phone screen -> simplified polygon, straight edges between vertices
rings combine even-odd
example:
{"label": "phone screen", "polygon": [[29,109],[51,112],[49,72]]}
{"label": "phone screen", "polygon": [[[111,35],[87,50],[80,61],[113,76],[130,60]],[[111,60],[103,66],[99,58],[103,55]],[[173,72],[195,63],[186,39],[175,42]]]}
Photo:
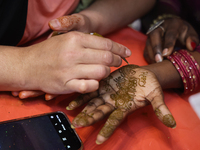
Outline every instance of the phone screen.
{"label": "phone screen", "polygon": [[9,149],[14,150],[67,150],[65,149],[73,150],[77,150],[81,148],[82,144],[80,139],[74,130],[72,129],[68,120],[64,114],[60,112],[55,112],[57,113],[52,113],[45,115],[19,120],[9,122],[0,124],[0,149],[5,150]]}

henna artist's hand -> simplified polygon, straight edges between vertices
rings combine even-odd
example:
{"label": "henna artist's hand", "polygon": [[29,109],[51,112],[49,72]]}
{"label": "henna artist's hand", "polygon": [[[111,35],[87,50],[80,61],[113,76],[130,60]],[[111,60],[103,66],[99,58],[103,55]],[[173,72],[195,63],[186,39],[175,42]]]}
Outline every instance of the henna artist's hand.
{"label": "henna artist's hand", "polygon": [[[99,85],[99,80],[107,77],[110,73],[110,67],[113,66],[117,67],[121,65],[122,62],[121,57],[126,57],[132,52],[124,46],[113,41],[109,39],[91,35],[73,31],[68,33],[58,36],[50,38],[42,42],[29,47],[26,47],[28,55],[27,62],[26,62],[24,66],[26,73],[23,72],[26,87],[23,86],[21,89],[33,90],[37,90],[42,91],[46,93],[53,94],[67,94],[77,92],[82,93],[86,93],[94,91],[98,89]],[[28,56],[30,52],[32,55]],[[18,95],[17,91],[15,94]]]}
{"label": "henna artist's hand", "polygon": [[92,31],[90,19],[86,16],[81,14],[71,14],[73,15],[63,16],[58,18],[50,21],[49,23],[49,27],[54,31],[52,35],[52,36],[56,35],[60,33],[65,33],[69,31],[78,31],[86,33],[95,32],[93,31]]}
{"label": "henna artist's hand", "polygon": [[193,51],[198,44],[199,44],[199,40],[197,32],[194,29],[189,23],[179,18],[172,18],[170,19],[166,19],[162,25],[160,25],[164,28],[165,32],[160,28],[158,28],[153,31],[149,34],[146,42],[146,46],[144,52],[144,57],[148,63],[162,62],[163,58],[164,57],[169,56],[173,51],[176,45],[177,46],[181,48],[185,48],[188,50]]}
{"label": "henna artist's hand", "polygon": [[174,118],[165,104],[163,98],[163,93],[160,85],[156,77],[153,73],[148,70],[140,68],[134,65],[128,65],[122,67],[114,72],[109,76],[107,78],[100,81],[100,86],[99,91],[94,92],[79,96],[76,100],[72,101],[67,108],[68,110],[72,110],[89,101],[88,105],[86,106],[80,114],[75,117],[72,123],[72,126],[77,127],[81,127],[88,126],[104,118],[108,115],[109,116],[104,126],[99,133],[97,137],[96,143],[101,144],[107,140],[113,133],[114,131],[128,114],[138,109],[151,104],[158,118],[168,127],[174,128],[176,125]]}
{"label": "henna artist's hand", "polygon": [[[60,31],[60,33],[65,33],[69,31],[74,31],[72,30],[80,31],[85,33],[89,33],[92,32],[88,29],[92,29],[90,27],[90,21],[86,16],[79,14],[71,14],[73,15],[63,16],[58,18],[50,21],[49,23],[49,27],[54,31],[51,36],[58,35]],[[50,100],[56,97],[58,95],[48,94],[43,93],[45,92],[39,91],[13,91],[12,94],[13,96],[17,96],[21,99],[23,99],[31,97],[35,97],[46,94],[45,95],[45,99],[47,100]]]}
{"label": "henna artist's hand", "polygon": [[58,96],[58,94],[49,94],[42,91],[12,91],[11,94],[16,97],[18,96],[20,99],[24,99],[33,97],[37,97],[43,95],[45,95],[45,100],[51,100]]}

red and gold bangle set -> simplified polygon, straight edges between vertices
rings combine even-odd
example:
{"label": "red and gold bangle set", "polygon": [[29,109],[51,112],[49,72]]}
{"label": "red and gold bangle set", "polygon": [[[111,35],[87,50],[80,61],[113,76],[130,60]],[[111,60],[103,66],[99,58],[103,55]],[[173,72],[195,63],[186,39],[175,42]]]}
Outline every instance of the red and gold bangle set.
{"label": "red and gold bangle set", "polygon": [[180,51],[175,51],[174,53],[167,57],[173,64],[176,68],[178,71],[182,79],[184,87],[184,93],[186,94],[190,92],[194,91],[199,88],[200,84],[200,68],[198,64],[194,58],[190,53],[185,50],[178,50]]}

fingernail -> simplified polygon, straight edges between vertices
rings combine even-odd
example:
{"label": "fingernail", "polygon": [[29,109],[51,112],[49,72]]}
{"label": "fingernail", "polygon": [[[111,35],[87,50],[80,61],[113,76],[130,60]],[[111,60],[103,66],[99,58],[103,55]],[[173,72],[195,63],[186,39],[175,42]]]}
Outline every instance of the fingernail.
{"label": "fingernail", "polygon": [[47,95],[47,93],[45,96],[45,100],[48,101],[52,99],[53,97],[51,95]]}
{"label": "fingernail", "polygon": [[193,51],[196,47],[196,43],[195,42],[191,42],[191,46],[193,49]]}
{"label": "fingernail", "polygon": [[132,53],[127,47],[125,52],[127,56],[131,56]]}
{"label": "fingernail", "polygon": [[24,93],[20,93],[19,96],[20,99],[24,99],[27,98],[26,94]]}
{"label": "fingernail", "polygon": [[73,110],[68,106],[67,105],[66,110]]}
{"label": "fingernail", "polygon": [[173,127],[171,128],[174,129],[177,127],[175,126]]}
{"label": "fingernail", "polygon": [[97,139],[96,142],[97,146],[98,145],[102,144],[102,142],[99,142]]}
{"label": "fingernail", "polygon": [[74,129],[75,129],[75,126],[71,124],[71,128]]}
{"label": "fingernail", "polygon": [[165,48],[163,51],[163,56],[167,56],[168,52],[168,48]]}
{"label": "fingernail", "polygon": [[18,96],[19,92],[12,92],[13,97],[14,96]]}
{"label": "fingernail", "polygon": [[59,29],[61,26],[61,25],[58,19],[53,19],[55,20],[52,20],[49,22],[51,26],[55,28],[55,29]]}
{"label": "fingernail", "polygon": [[162,62],[162,56],[160,54],[156,54],[155,59],[155,60],[157,63]]}

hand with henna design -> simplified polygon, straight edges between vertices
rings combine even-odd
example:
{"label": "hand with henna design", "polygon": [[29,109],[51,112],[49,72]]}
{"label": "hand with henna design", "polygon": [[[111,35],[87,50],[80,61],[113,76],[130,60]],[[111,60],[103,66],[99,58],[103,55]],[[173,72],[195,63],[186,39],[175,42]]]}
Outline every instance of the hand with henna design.
{"label": "hand with henna design", "polygon": [[[52,35],[56,35],[60,33],[66,33],[70,31],[78,31],[86,33],[96,32],[102,35],[104,35],[112,32],[125,26],[126,26],[142,16],[150,10],[154,5],[156,1],[157,0],[117,0],[119,1],[111,0],[96,0],[91,6],[75,14],[64,16],[59,17],[49,21],[49,27],[54,31]],[[11,93],[15,96],[18,96],[23,99],[25,98],[32,97],[36,97],[40,95],[44,94],[44,92],[38,91],[25,91],[17,92],[19,91],[15,91]],[[46,100],[49,100],[53,98],[58,95],[52,95],[52,93],[50,94],[46,94],[45,97]],[[130,52],[129,54],[124,57],[130,56]],[[88,40],[88,43],[92,42]],[[117,51],[117,55],[118,53],[120,51]],[[123,18],[126,17],[126,19]]]}
{"label": "hand with henna design", "polygon": [[96,143],[101,144],[107,140],[113,133],[127,115],[135,110],[151,104],[157,116],[160,120],[164,124],[168,127],[174,128],[177,125],[172,115],[165,104],[163,98],[163,93],[160,85],[154,73],[146,69],[140,68],[134,65],[128,65],[122,67],[114,72],[109,76],[101,81],[100,82],[100,87],[98,91],[79,96],[76,100],[72,101],[67,108],[68,110],[72,110],[89,101],[88,105],[83,109],[81,113],[74,118],[72,124],[75,128],[88,126],[108,116],[109,116],[105,124],[99,133],[97,137]]}
{"label": "hand with henna design", "polygon": [[144,52],[144,56],[147,62],[150,63],[160,62],[164,59],[162,58],[171,55],[174,50],[175,46],[186,49],[192,51],[193,51],[198,44],[199,44],[199,40],[198,35],[194,28],[187,22],[179,18],[169,18],[164,21],[164,22],[161,26],[163,27],[164,31],[160,28],[158,28],[153,31],[149,34],[146,42],[146,46]]}

